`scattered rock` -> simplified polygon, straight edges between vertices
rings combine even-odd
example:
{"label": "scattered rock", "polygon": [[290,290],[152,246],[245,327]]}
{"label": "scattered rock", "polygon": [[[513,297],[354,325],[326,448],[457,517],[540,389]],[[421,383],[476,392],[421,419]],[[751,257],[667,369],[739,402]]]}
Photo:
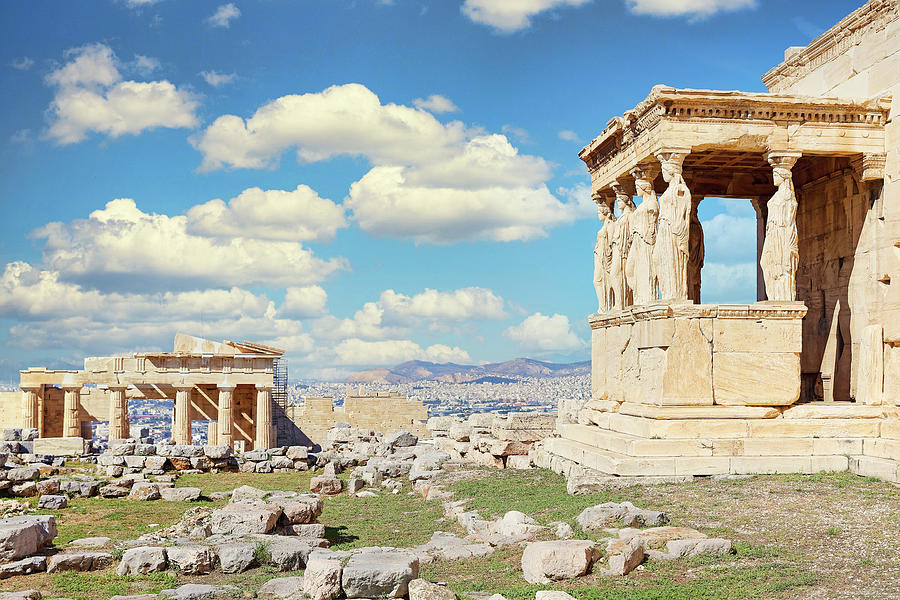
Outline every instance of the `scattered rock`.
{"label": "scattered rock", "polygon": [[302,591],[313,600],[330,600],[340,595],[341,591],[342,569],[340,560],[321,558],[311,558],[305,568]]}
{"label": "scattered rock", "polygon": [[314,493],[326,495],[333,495],[340,494],[342,490],[342,481],[338,478],[334,476],[324,476],[313,477],[310,481],[310,490]]}
{"label": "scattered rock", "polygon": [[239,591],[237,587],[228,585],[217,586],[202,584],[186,584],[174,589],[161,590],[160,595],[165,598],[170,598],[174,600],[202,600],[220,598],[234,598]]}
{"label": "scattered rock", "polygon": [[731,541],[720,538],[708,538],[706,539],[689,539],[673,540],[666,543],[667,553],[674,557],[696,556],[702,554],[727,554],[732,552],[732,545]]}
{"label": "scattered rock", "polygon": [[256,597],[268,600],[301,600],[303,596],[304,577],[299,576],[289,577],[273,578],[267,581],[258,591]]}
{"label": "scattered rock", "polygon": [[153,483],[136,482],[132,487],[128,495],[129,500],[151,501],[161,499],[161,493],[158,485]]}
{"label": "scattered rock", "polygon": [[[13,562],[0,565],[0,580],[18,576],[26,575],[46,571],[47,558],[43,556],[32,556]],[[0,598],[2,598],[3,594],[0,594]]]}
{"label": "scattered rock", "polygon": [[409,582],[418,577],[419,559],[411,553],[400,550],[374,550],[353,555],[344,567],[342,574],[342,588],[347,598],[400,598],[407,594]]}
{"label": "scattered rock", "polygon": [[52,573],[58,571],[74,570],[75,571],[87,571],[103,569],[113,564],[114,560],[112,553],[102,552],[73,552],[69,553],[58,554],[51,557],[47,566],[47,572]]}
{"label": "scattered rock", "polygon": [[159,491],[162,499],[169,502],[181,501],[186,502],[199,500],[201,495],[201,489],[194,487],[171,487],[169,488],[161,488]]}
{"label": "scattered rock", "polygon": [[527,545],[522,557],[521,563],[524,577],[531,584],[545,584],[560,580],[569,579],[586,574],[594,560],[598,557],[599,553],[595,548],[593,542],[588,540],[562,540],[554,541],[533,542]]}
{"label": "scattered rock", "polygon": [[254,561],[256,544],[247,542],[235,542],[218,545],[216,549],[218,556],[220,565],[223,572],[229,574],[242,572],[249,568]]}
{"label": "scattered rock", "polygon": [[43,495],[39,498],[38,505],[38,509],[55,510],[59,510],[67,507],[68,503],[68,498],[63,495]]}
{"label": "scattered rock", "polygon": [[159,547],[141,546],[142,547],[131,548],[125,551],[121,561],[116,570],[117,575],[122,576],[140,574],[145,574],[162,571],[166,569],[167,563],[166,552],[164,548]]}
{"label": "scattered rock", "polygon": [[212,512],[210,523],[210,529],[213,534],[247,535],[251,534],[265,534],[271,532],[275,527],[282,510],[275,506],[259,504],[238,504],[229,504]]}
{"label": "scattered rock", "polygon": [[81,538],[73,540],[67,545],[80,548],[93,548],[105,546],[111,542],[111,539],[107,537],[88,537],[86,538]]}
{"label": "scattered rock", "polygon": [[166,553],[170,567],[176,568],[185,574],[191,575],[200,574],[206,574],[212,571],[215,565],[216,555],[209,547],[201,545],[179,545],[167,548]]}
{"label": "scattered rock", "polygon": [[0,562],[12,561],[34,554],[45,545],[50,543],[57,535],[56,526],[54,517],[47,515],[37,515],[35,516],[20,516],[10,517],[0,520]]}
{"label": "scattered rock", "polygon": [[638,539],[633,539],[628,542],[621,553],[610,555],[608,563],[608,569],[603,571],[603,575],[622,576],[626,575],[636,568],[643,560],[645,555],[643,546]]}
{"label": "scattered rock", "polygon": [[423,579],[416,579],[408,583],[409,600],[456,600],[457,596],[453,591],[446,587],[429,582]]}
{"label": "scattered rock", "polygon": [[419,439],[417,436],[407,431],[400,431],[385,437],[384,442],[389,448],[406,447],[410,447],[414,446],[418,443]]}

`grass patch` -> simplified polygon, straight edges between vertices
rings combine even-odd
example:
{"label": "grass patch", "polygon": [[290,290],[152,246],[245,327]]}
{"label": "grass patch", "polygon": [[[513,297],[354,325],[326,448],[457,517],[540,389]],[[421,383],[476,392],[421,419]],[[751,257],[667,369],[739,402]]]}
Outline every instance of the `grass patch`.
{"label": "grass patch", "polygon": [[221,492],[230,491],[238,487],[246,485],[265,490],[281,490],[305,492],[309,493],[309,483],[314,473],[306,472],[252,473],[226,472],[214,474],[192,474],[182,475],[175,483],[176,487],[197,487],[201,489],[203,494],[207,495],[214,492]]}
{"label": "grass patch", "polygon": [[95,572],[91,573],[87,572],[65,571],[49,575],[47,584],[54,595],[63,595],[74,600],[91,600],[103,598],[109,598],[115,595],[136,594],[155,594],[166,588],[177,587],[178,583],[174,574],[168,573],[156,573],[144,576],[133,576],[119,577],[113,571]]}

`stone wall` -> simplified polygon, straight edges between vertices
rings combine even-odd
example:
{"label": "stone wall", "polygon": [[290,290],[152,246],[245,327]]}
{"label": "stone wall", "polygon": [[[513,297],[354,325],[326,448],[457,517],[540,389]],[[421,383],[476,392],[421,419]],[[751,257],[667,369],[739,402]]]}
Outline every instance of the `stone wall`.
{"label": "stone wall", "polygon": [[288,406],[285,414],[312,442],[322,444],[327,440],[327,431],[339,423],[349,423],[352,428],[369,429],[388,435],[401,431],[408,431],[423,438],[426,434],[424,421],[428,419],[427,409],[420,400],[396,395],[382,396],[351,396],[346,399],[344,406],[335,407],[331,397],[307,397],[304,404]]}

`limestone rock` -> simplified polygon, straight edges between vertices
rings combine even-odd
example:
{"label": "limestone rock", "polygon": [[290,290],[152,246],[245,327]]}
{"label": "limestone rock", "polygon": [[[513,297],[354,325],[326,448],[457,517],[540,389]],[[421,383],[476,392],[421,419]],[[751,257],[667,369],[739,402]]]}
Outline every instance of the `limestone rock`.
{"label": "limestone rock", "polygon": [[419,441],[419,437],[407,431],[399,431],[384,438],[384,443],[391,448],[415,446]]}
{"label": "limestone rock", "polygon": [[555,541],[536,542],[528,544],[523,554],[521,562],[524,577],[530,584],[545,584],[561,580],[574,578],[586,574],[595,558],[596,550],[592,541],[586,540],[563,540]]}
{"label": "limestone rock", "polygon": [[174,589],[163,590],[160,594],[163,598],[170,598],[173,600],[197,600],[234,598],[239,589],[234,586],[228,585],[217,586],[202,584],[186,584]]}
{"label": "limestone rock", "polygon": [[36,516],[23,516],[11,517],[0,520],[0,561],[11,561],[34,554],[41,548],[52,541],[57,535],[56,526],[54,517],[47,515],[38,515]]}
{"label": "limestone rock", "polygon": [[105,546],[111,542],[111,539],[107,537],[89,537],[85,538],[81,538],[70,541],[68,545],[79,548],[93,548]]}
{"label": "limestone rock", "polygon": [[323,509],[323,504],[321,499],[309,495],[304,497],[299,497],[288,502],[280,503],[284,518],[288,524],[307,524],[314,523],[321,514]]}
{"label": "limestone rock", "polygon": [[161,499],[161,493],[158,485],[151,483],[135,483],[132,487],[128,496],[129,500],[151,501]]}
{"label": "limestone rock", "polygon": [[400,598],[407,594],[409,582],[418,577],[419,559],[410,552],[399,550],[374,550],[353,555],[344,567],[342,574],[342,588],[347,598]]}
{"label": "limestone rock", "polygon": [[185,574],[191,575],[200,574],[206,574],[212,571],[215,565],[216,555],[209,547],[201,545],[171,546],[165,550],[170,566],[176,568]]}
{"label": "limestone rock", "polygon": [[239,573],[244,571],[250,567],[254,560],[256,544],[248,542],[236,542],[232,543],[222,544],[215,547],[217,552],[221,569],[225,574]]}
{"label": "limestone rock", "polygon": [[538,591],[536,594],[535,600],[575,600],[572,596],[567,593],[562,591],[552,590],[544,590],[542,591]]}
{"label": "limestone rock", "polygon": [[302,589],[304,594],[308,595],[313,600],[330,600],[340,595],[341,591],[342,569],[340,560],[321,558],[310,558],[305,570]]}
{"label": "limestone rock", "polygon": [[177,501],[195,501],[200,499],[202,489],[194,487],[168,487],[158,489],[163,500],[172,502]]}
{"label": "limestone rock", "polygon": [[456,600],[457,596],[453,591],[446,587],[429,582],[423,579],[415,579],[409,583],[409,600]]}
{"label": "limestone rock", "polygon": [[269,579],[258,591],[256,597],[261,599],[272,600],[301,600],[303,597],[303,592],[304,576],[296,576],[294,577],[282,577]]}
{"label": "limestone rock", "polygon": [[666,543],[667,553],[675,557],[696,556],[702,554],[727,554],[732,552],[732,545],[731,541],[720,538],[708,538],[704,539],[689,539],[673,540]]}
{"label": "limestone rock", "polygon": [[233,490],[230,501],[232,503],[239,503],[253,501],[263,501],[268,492],[250,486],[244,485]]}
{"label": "limestone rock", "polygon": [[312,544],[309,540],[290,536],[265,536],[266,540],[262,542],[266,547],[269,555],[269,564],[282,571],[290,571],[299,570],[303,568],[313,548]]}
{"label": "limestone rock", "polygon": [[[0,580],[8,578],[42,572],[46,570],[47,559],[43,556],[32,556],[20,560],[0,565]],[[4,595],[0,594],[0,599]]]}
{"label": "limestone rock", "polygon": [[27,467],[21,467],[9,469],[6,473],[6,480],[14,482],[21,482],[35,480],[39,478],[40,472],[38,468],[29,466]]}
{"label": "limestone rock", "polygon": [[293,524],[282,526],[279,530],[282,535],[294,536],[305,539],[316,540],[325,539],[325,525],[318,523],[306,523],[304,524]]}
{"label": "limestone rock", "polygon": [[166,549],[159,547],[144,546],[140,547],[132,548],[126,550],[119,565],[116,570],[117,575],[122,576],[130,575],[145,574],[162,571],[166,569],[167,564]]}
{"label": "limestone rock", "polygon": [[38,509],[55,510],[59,510],[67,507],[68,503],[68,498],[63,495],[43,495],[39,498],[38,505]]}
{"label": "limestone rock", "polygon": [[643,560],[645,555],[643,546],[638,539],[633,539],[627,542],[622,553],[611,555],[608,562],[608,569],[604,571],[604,575],[609,575],[622,576],[626,575],[636,568]]}
{"label": "limestone rock", "polygon": [[79,571],[87,571],[103,569],[113,564],[114,560],[112,553],[102,552],[73,552],[69,553],[58,554],[51,557],[47,566],[47,572],[52,573],[58,571],[72,570]]}
{"label": "limestone rock", "polygon": [[340,494],[342,490],[342,483],[339,478],[332,476],[319,476],[311,478],[310,482],[310,489],[313,493],[317,493],[325,495],[333,495]]}
{"label": "limestone rock", "polygon": [[260,504],[237,503],[227,505],[211,513],[210,526],[212,534],[227,534],[236,535],[263,534],[271,532],[275,527],[282,510],[276,506]]}

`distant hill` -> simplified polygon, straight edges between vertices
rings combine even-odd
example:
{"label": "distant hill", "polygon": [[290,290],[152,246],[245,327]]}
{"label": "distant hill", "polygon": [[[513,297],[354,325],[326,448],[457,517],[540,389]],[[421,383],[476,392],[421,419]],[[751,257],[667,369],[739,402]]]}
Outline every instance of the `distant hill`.
{"label": "distant hill", "polygon": [[454,383],[473,382],[497,382],[521,379],[525,377],[557,377],[590,374],[590,361],[563,364],[551,363],[525,358],[518,358],[509,361],[479,365],[462,365],[451,363],[438,364],[424,361],[409,361],[388,369],[382,368],[362,371],[349,376],[346,383],[372,383],[393,384],[408,383],[425,380],[430,380]]}

